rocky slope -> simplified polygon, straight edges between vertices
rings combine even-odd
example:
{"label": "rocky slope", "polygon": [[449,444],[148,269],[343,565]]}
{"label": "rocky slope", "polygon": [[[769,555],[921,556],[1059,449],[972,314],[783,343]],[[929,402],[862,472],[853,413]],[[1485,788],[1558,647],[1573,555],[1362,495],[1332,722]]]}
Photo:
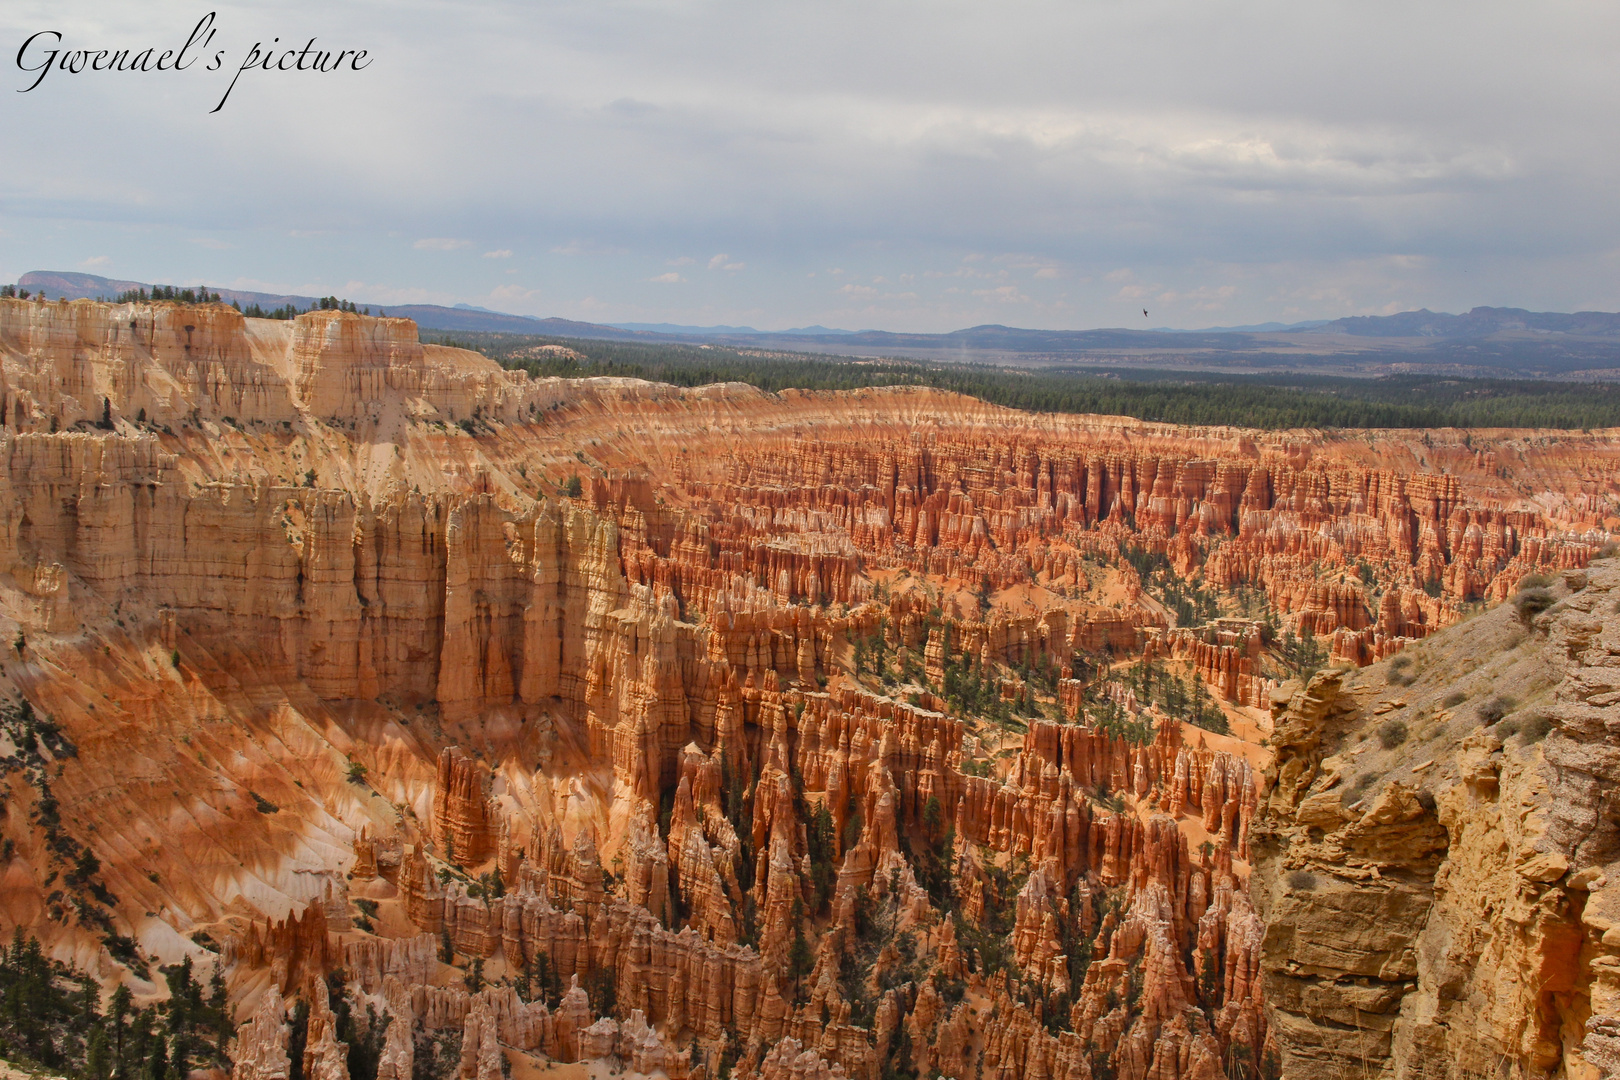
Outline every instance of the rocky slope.
{"label": "rocky slope", "polygon": [[[1457,1027],[1439,1017],[1455,996],[1391,961],[1299,960],[1321,897],[1395,905],[1380,933],[1492,902],[1441,890],[1454,796],[1403,803],[1394,782],[1370,799],[1396,830],[1308,822],[1334,727],[1353,723],[1358,679],[1321,676],[1277,710],[1278,682],[1329,657],[1376,672],[1537,570],[1577,576],[1616,525],[1620,444],[1611,433],[1262,433],[1017,414],[926,390],[767,394],[731,384],[685,391],[626,380],[531,380],[461,351],[419,344],[410,322],[322,311],[277,324],[216,307],[0,301],[0,631],[5,637],[3,916],[104,977],[159,994],[155,964],[185,957],[225,970],[239,1021],[237,1073],[283,1077],[300,1046],[303,1077],[350,1076],[332,995],[378,1010],[376,1075],[491,1077],[529,1061],[608,1058],[667,1075],[1164,1077],[1265,1076],[1296,1060],[1332,996],[1353,983],[1352,1012],[1427,1020],[1392,1020],[1363,1056],[1437,1061]],[[1503,1015],[1526,1025],[1508,1056],[1547,1069],[1600,1040],[1539,973]],[[1574,926],[1566,899],[1545,904],[1501,963],[1530,963],[1549,927]],[[1288,874],[1323,863],[1337,884],[1302,897]],[[1573,844],[1603,817],[1591,778],[1592,821],[1542,829]],[[1259,780],[1274,712],[1281,746],[1269,789]],[[1250,901],[1250,858],[1257,863],[1269,930]],[[1365,882],[1389,879],[1393,899],[1366,900]],[[1501,621],[1506,606],[1435,638]]]}
{"label": "rocky slope", "polygon": [[1274,695],[1276,757],[1255,835],[1257,901],[1269,924],[1263,958],[1265,990],[1288,1075],[1339,1076],[1348,1069],[1415,1077],[1457,1077],[1489,1074],[1611,1076],[1620,1068],[1620,1016],[1616,992],[1620,958],[1620,837],[1613,805],[1616,784],[1615,729],[1620,723],[1620,560],[1609,558],[1575,571],[1394,658],[1350,675],[1324,672],[1305,685],[1287,684]]}

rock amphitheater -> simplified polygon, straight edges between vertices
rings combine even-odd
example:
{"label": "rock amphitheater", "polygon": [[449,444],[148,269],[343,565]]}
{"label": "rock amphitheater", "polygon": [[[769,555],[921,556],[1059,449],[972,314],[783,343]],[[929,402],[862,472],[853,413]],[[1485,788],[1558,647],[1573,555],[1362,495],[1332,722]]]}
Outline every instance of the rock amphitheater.
{"label": "rock amphitheater", "polygon": [[[1620,651],[1620,437],[1614,432],[1272,432],[1024,414],[925,389],[766,393],[738,384],[684,390],[637,381],[530,379],[469,352],[420,343],[412,322],[335,312],[250,321],[229,307],[0,300],[0,631],[6,636],[2,928],[36,934],[49,952],[149,1001],[167,993],[155,967],[188,958],[228,986],[237,1080],[351,1080],[333,997],[374,1009],[380,1080],[496,1080],[565,1070],[692,1077],[1163,1080],[1263,1077],[1613,1076],[1620,1067],[1620,866]],[[1540,610],[1506,603],[1532,575],[1546,584]],[[1493,720],[1478,703],[1513,690]]]}

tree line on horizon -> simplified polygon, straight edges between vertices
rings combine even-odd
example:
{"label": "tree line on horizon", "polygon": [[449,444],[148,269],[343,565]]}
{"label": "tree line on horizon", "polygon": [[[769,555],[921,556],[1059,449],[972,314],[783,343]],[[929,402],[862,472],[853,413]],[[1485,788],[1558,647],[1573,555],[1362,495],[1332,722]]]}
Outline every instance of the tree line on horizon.
{"label": "tree line on horizon", "polygon": [[[171,302],[184,305],[222,303],[221,293],[204,287],[178,287],[170,285],[154,285],[149,288],[141,287],[120,291],[112,302],[121,304],[130,303]],[[230,301],[230,305],[246,317],[279,320],[290,320],[301,314],[318,310],[334,310],[358,314],[371,315],[371,308],[359,306],[351,300],[328,296],[316,300],[307,308],[301,308],[291,303],[268,309],[255,302],[244,308],[235,300]],[[31,293],[14,285],[0,286],[0,298],[31,299]],[[41,291],[38,299],[46,299],[45,293]]]}
{"label": "tree line on horizon", "polygon": [[[1338,428],[1529,427],[1574,430],[1620,426],[1620,384],[1406,374],[1364,378],[1290,373],[1242,374],[1064,367],[1025,369],[983,364],[946,364],[903,359],[870,359],[679,344],[628,342],[493,333],[463,334],[423,339],[478,351],[510,370],[523,370],[533,377],[628,376],[685,387],[740,381],[771,393],[787,389],[840,390],[887,386],[926,386],[1025,411],[1128,416],[1150,422],[1271,429]],[[570,352],[544,351],[542,346],[561,346]]]}

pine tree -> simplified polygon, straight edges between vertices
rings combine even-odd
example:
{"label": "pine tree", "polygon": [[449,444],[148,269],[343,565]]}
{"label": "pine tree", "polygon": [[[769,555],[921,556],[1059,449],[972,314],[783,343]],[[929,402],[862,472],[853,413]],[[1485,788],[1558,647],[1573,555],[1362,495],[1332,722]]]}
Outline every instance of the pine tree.
{"label": "pine tree", "polygon": [[153,1040],[153,1046],[145,1074],[146,1080],[167,1080],[169,1072],[169,1061],[167,1044],[160,1035]]}
{"label": "pine tree", "polygon": [[125,1056],[125,1038],[128,1018],[132,1007],[132,995],[127,985],[120,983],[115,989],[110,999],[108,1017],[113,1027],[113,1058],[116,1069],[120,1076],[127,1076],[127,1060]]}
{"label": "pine tree", "polygon": [[795,986],[794,998],[796,1002],[802,1000],[802,981],[812,972],[814,965],[814,955],[806,938],[804,930],[804,906],[801,900],[794,898],[791,912],[791,919],[795,927],[795,935],[789,953],[788,976]]}
{"label": "pine tree", "polygon": [[89,1080],[107,1080],[111,1070],[112,1062],[109,1053],[107,1033],[103,1026],[97,1025],[91,1030],[86,1051],[85,1073]]}

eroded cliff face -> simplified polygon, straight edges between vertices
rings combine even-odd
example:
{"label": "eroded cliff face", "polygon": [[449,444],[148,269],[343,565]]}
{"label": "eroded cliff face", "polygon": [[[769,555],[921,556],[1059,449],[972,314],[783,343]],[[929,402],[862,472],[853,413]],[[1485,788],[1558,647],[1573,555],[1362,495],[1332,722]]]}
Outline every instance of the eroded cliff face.
{"label": "eroded cliff face", "polygon": [[[1269,705],[1289,663],[1313,662],[1299,635],[1353,664],[1395,655],[1538,569],[1578,573],[1617,521],[1612,435],[1328,436],[1024,415],[925,390],[765,394],[739,385],[680,390],[627,380],[528,380],[469,353],[418,344],[412,324],[327,311],[269,323],[217,306],[0,303],[0,632],[6,637],[4,921],[36,931],[57,954],[156,994],[152,960],[222,965],[238,1010],[240,1075],[286,1075],[291,999],[307,1003],[304,1076],[346,1076],[327,983],[390,1016],[378,1075],[402,1080],[449,1039],[465,1078],[498,1075],[503,1054],[617,1058],[639,1071],[694,1074],[1207,1077],[1274,1073],[1344,961],[1336,951],[1285,972],[1273,962],[1277,936],[1318,909],[1277,882],[1300,848],[1285,824],[1317,798],[1325,744],[1361,699],[1320,679],[1277,712],[1278,781],[1260,806]],[[1343,924],[1369,922],[1354,1011],[1399,1017],[1422,996],[1417,957],[1457,950],[1420,919],[1409,948],[1382,939],[1443,903],[1449,820],[1475,813],[1459,796],[1400,794],[1390,785],[1373,822],[1335,825]],[[1390,1020],[1386,1057],[1453,1028],[1435,1003],[1423,1023]],[[1526,1020],[1537,1054],[1608,1037]],[[1271,929],[1250,904],[1249,862],[1265,843],[1262,883]],[[1562,1010],[1544,978],[1511,1016]],[[1361,877],[1405,890],[1368,908]],[[1570,910],[1551,902],[1525,924],[1551,927]]]}
{"label": "eroded cliff face", "polygon": [[1403,1077],[1500,1075],[1606,1077],[1620,1069],[1620,1003],[1615,993],[1620,842],[1614,811],[1616,725],[1620,723],[1620,562],[1612,558],[1561,575],[1540,604],[1505,605],[1439,635],[1398,659],[1351,675],[1324,672],[1304,687],[1291,683],[1276,694],[1276,756],[1255,830],[1255,896],[1268,924],[1263,960],[1266,995],[1287,1074],[1336,1077],[1349,1068]]}

